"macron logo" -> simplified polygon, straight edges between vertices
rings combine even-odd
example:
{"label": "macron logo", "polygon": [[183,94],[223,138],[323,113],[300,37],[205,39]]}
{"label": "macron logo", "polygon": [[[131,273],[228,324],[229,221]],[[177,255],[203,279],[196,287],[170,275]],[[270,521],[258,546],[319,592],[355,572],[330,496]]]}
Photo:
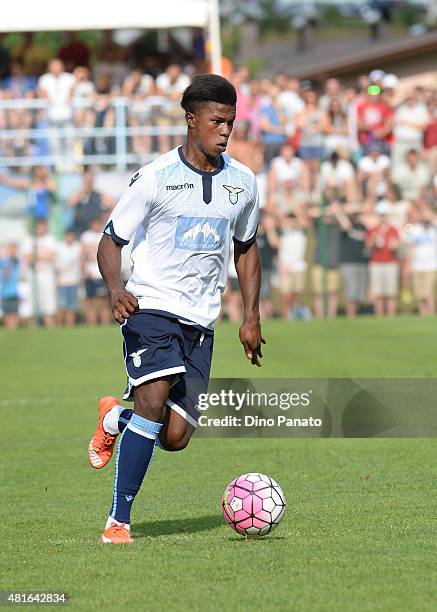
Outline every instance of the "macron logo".
{"label": "macron logo", "polygon": [[130,495],[125,495],[126,501],[129,502],[133,500],[134,498],[134,496]]}
{"label": "macron logo", "polygon": [[186,182],[187,183],[175,185],[167,185],[166,188],[167,191],[182,190],[189,189],[193,189],[195,184]]}

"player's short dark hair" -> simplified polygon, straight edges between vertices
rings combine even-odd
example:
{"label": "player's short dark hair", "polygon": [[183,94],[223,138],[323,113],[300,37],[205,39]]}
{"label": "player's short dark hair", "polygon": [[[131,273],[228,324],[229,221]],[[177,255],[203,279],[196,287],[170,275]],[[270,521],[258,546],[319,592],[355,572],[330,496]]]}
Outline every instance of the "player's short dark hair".
{"label": "player's short dark hair", "polygon": [[215,74],[202,74],[194,77],[191,83],[184,91],[181,102],[181,107],[186,111],[195,111],[197,106],[202,103],[213,102],[231,106],[236,106],[237,96],[235,88],[227,79]]}

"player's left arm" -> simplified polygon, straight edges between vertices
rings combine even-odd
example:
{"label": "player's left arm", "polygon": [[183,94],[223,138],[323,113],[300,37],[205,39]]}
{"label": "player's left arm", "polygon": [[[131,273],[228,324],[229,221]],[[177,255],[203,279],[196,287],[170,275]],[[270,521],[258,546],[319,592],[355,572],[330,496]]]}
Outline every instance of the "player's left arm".
{"label": "player's left arm", "polygon": [[261,280],[261,268],[259,251],[256,241],[256,236],[259,219],[259,195],[255,176],[253,175],[252,185],[249,191],[249,196],[243,209],[236,223],[234,233],[234,260],[243,301],[244,319],[239,331],[240,340],[243,345],[246,356],[252,364],[260,367],[259,357],[262,357],[261,346],[265,341],[261,334],[259,307],[259,299]]}
{"label": "player's left arm", "polygon": [[239,336],[246,355],[253,365],[261,367],[259,360],[262,355],[261,348],[261,344],[265,344],[265,340],[262,336],[261,330],[259,308],[259,298],[261,279],[261,268],[259,252],[255,239],[249,246],[235,240],[234,249],[234,259],[243,301],[244,319],[239,331]]}

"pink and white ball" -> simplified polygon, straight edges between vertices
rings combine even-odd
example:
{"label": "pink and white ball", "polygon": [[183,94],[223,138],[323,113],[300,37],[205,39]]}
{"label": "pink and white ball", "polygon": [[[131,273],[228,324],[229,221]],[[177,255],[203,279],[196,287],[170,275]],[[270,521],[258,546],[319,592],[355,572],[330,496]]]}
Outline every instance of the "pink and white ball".
{"label": "pink and white ball", "polygon": [[274,530],[282,519],[285,511],[286,505],[284,493],[278,483],[270,477],[259,473],[247,473],[237,477],[227,486],[222,499],[222,508],[225,519],[232,528],[241,535],[252,536],[263,536]]}

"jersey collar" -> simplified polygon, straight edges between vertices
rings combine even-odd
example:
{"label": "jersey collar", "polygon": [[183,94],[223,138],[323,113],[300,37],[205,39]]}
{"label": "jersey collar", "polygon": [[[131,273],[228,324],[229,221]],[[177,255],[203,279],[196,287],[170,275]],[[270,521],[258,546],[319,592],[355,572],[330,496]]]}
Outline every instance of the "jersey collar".
{"label": "jersey collar", "polygon": [[183,153],[183,148],[181,145],[178,149],[179,156],[182,162],[190,169],[196,173],[202,176],[208,176],[206,177],[214,176],[218,174],[223,170],[225,163],[223,156],[220,153],[220,164],[216,171],[209,172],[202,171],[195,167],[187,161]]}

